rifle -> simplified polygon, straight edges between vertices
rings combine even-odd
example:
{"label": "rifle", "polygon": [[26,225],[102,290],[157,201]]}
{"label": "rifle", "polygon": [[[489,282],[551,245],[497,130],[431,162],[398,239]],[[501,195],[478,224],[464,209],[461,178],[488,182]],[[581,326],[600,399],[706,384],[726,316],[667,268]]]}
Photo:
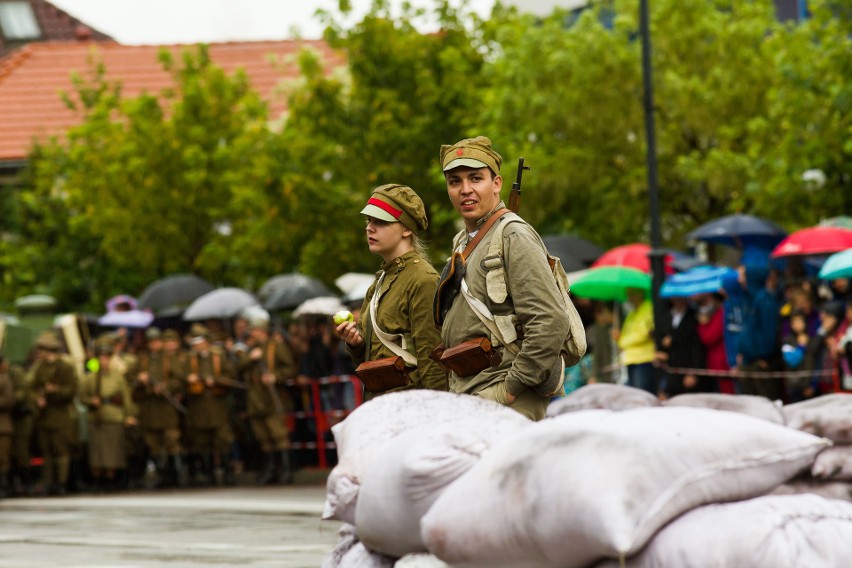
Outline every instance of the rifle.
{"label": "rifle", "polygon": [[509,200],[509,209],[515,213],[519,213],[521,193],[521,186],[523,171],[526,170],[530,170],[530,166],[524,166],[524,158],[520,157],[518,161],[518,166],[516,178],[512,185]]}
{"label": "rifle", "polygon": [[[266,346],[267,351],[266,356],[266,360],[262,363],[261,368],[262,374],[274,372],[275,352],[275,345],[270,338]],[[261,383],[264,384],[271,397],[276,414],[281,415],[285,414],[283,403],[278,392],[273,384],[264,383],[261,375]]]}

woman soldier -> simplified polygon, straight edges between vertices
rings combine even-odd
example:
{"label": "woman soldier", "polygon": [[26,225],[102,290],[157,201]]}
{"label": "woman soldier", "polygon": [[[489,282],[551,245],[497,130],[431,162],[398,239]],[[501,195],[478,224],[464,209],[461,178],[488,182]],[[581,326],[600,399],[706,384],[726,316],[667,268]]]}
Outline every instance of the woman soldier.
{"label": "woman soldier", "polygon": [[336,332],[345,341],[347,350],[358,368],[356,373],[365,385],[365,400],[388,392],[417,388],[448,391],[447,373],[428,356],[440,342],[440,333],[434,324],[432,309],[439,276],[427,259],[425,248],[417,234],[427,228],[428,222],[423,201],[410,187],[394,184],[376,187],[361,213],[366,216],[366,233],[369,250],[382,258],[381,270],[364,298],[358,322],[345,322],[337,326]]}

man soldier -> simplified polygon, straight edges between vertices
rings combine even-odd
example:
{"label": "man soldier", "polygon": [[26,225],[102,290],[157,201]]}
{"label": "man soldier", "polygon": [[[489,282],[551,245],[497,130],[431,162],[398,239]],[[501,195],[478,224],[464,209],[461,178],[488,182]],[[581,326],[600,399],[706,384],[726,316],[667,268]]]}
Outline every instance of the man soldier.
{"label": "man soldier", "polygon": [[12,411],[15,405],[14,385],[8,370],[8,365],[0,354],[0,498],[8,497],[8,486],[11,463],[11,458],[13,427]]}
{"label": "man soldier", "polygon": [[38,441],[43,457],[43,481],[48,494],[65,495],[68,478],[72,446],[77,438],[78,425],[76,412],[72,409],[77,389],[77,374],[71,363],[61,357],[62,344],[52,333],[43,335],[36,341],[36,346],[41,352],[38,359],[30,371],[32,389],[35,394],[38,413],[35,426]]}
{"label": "man soldier", "polygon": [[17,495],[25,494],[32,495],[33,490],[32,485],[30,461],[31,461],[31,444],[37,408],[30,381],[32,377],[26,373],[24,369],[17,365],[9,365],[9,375],[14,387],[14,405],[12,410],[13,430],[11,455],[12,469],[13,493]]}
{"label": "man soldier", "polygon": [[[145,332],[147,349],[138,356],[135,368],[133,399],[138,406],[140,427],[149,456],[156,465],[160,487],[172,487],[178,485],[182,477],[180,433],[180,419],[179,412],[185,410],[177,398],[183,389],[183,369],[177,353],[165,351],[163,347],[163,333],[157,327],[151,327]],[[179,340],[178,333],[171,331],[170,335]]]}
{"label": "man soldier", "polygon": [[[194,324],[191,329],[191,351],[188,356],[186,381],[185,385],[187,414],[186,419],[188,445],[191,453],[189,465],[196,484],[207,485],[215,482],[214,468],[217,463],[224,468],[226,484],[234,484],[233,473],[229,459],[229,450],[234,437],[229,423],[228,400],[229,388],[234,385],[232,368],[225,352],[210,345],[207,329],[202,324]],[[198,461],[201,466],[199,476]]]}
{"label": "man soldier", "polygon": [[[446,281],[441,282],[436,300],[436,323],[442,323],[442,343],[448,350],[470,340],[488,339],[496,354],[487,352],[481,359],[492,361],[473,372],[470,367],[450,369],[450,391],[477,395],[507,405],[532,419],[543,419],[549,400],[562,385],[561,348],[571,329],[563,298],[555,282],[543,243],[533,228],[514,213],[509,213],[500,197],[502,160],[487,137],[477,137],[441,147],[440,158],[450,200],[466,226],[454,239],[454,253],[464,253],[464,266],[455,266],[465,285],[452,297],[442,296]],[[475,309],[478,300],[483,309]],[[488,310],[491,320],[482,312]],[[473,242],[473,248],[465,250]]]}
{"label": "man soldier", "polygon": [[247,414],[254,434],[260,446],[262,457],[262,464],[257,483],[263,485],[276,481],[280,483],[292,483],[293,479],[289,454],[290,444],[290,435],[286,425],[284,414],[289,397],[283,402],[281,395],[283,385],[286,380],[295,378],[298,371],[293,354],[288,346],[270,337],[268,320],[257,318],[250,322],[249,350],[241,355],[239,364],[242,376],[248,386],[247,399]]}
{"label": "man soldier", "polygon": [[115,367],[114,348],[114,337],[110,334],[104,334],[95,341],[95,354],[98,358],[97,370],[83,378],[79,394],[80,401],[88,408],[88,461],[97,491],[110,491],[115,489],[115,473],[127,467],[127,460],[124,427],[136,423],[135,408],[131,400],[130,393],[123,371]]}

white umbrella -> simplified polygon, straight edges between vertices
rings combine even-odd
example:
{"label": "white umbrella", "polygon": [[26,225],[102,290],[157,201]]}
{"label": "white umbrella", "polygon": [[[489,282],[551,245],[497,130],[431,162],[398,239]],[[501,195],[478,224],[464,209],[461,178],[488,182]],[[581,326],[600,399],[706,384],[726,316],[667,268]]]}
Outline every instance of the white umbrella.
{"label": "white umbrella", "polygon": [[356,289],[358,289],[366,283],[367,288],[375,279],[375,274],[348,272],[336,278],[334,282],[338,289],[340,289],[345,295]]}
{"label": "white umbrella", "polygon": [[213,290],[199,297],[193,301],[183,314],[183,320],[224,319],[235,317],[244,309],[258,304],[256,297],[252,294],[240,288],[227,287]]}
{"label": "white umbrella", "polygon": [[376,277],[373,277],[371,281],[361,283],[350,291],[343,297],[343,301],[347,303],[361,301],[364,299],[369,288],[373,283]]}
{"label": "white umbrella", "polygon": [[339,311],[346,310],[346,308],[337,297],[326,296],[309,299],[300,304],[291,314],[295,317],[306,315],[326,315],[331,316]]}
{"label": "white umbrella", "polygon": [[149,326],[154,321],[154,315],[150,312],[142,310],[128,310],[126,311],[112,311],[105,314],[98,319],[98,324],[105,327],[115,327],[144,328]]}

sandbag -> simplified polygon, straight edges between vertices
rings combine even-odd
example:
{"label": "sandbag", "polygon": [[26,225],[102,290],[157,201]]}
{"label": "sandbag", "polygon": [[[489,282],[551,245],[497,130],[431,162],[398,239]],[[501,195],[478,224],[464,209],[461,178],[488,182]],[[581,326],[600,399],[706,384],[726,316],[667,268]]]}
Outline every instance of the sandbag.
{"label": "sandbag", "polygon": [[771,492],[771,494],[778,495],[805,494],[812,494],[827,498],[852,502],[852,482],[842,481],[822,481],[808,477],[793,480],[781,485]]}
{"label": "sandbag", "polygon": [[355,522],[360,539],[372,550],[398,557],[427,550],[421,538],[420,520],[447,486],[476,464],[482,455],[495,445],[533,423],[519,414],[499,420],[463,420],[448,424],[438,424],[404,433],[389,441],[377,452],[371,464],[364,468],[356,509]]}
{"label": "sandbag", "polygon": [[413,553],[405,556],[399,559],[394,566],[394,568],[449,568],[448,565],[433,555],[426,553]]}
{"label": "sandbag", "polygon": [[515,436],[499,444],[443,492],[421,521],[423,541],[431,552],[449,564],[482,567],[575,568],[586,567],[604,557],[618,558],[638,552],[668,521],[699,505],[750,498],[764,494],[809,467],[818,451],[829,445],[830,441],[749,416],[700,408],[658,407],[619,412],[592,410],[570,413],[530,425]]}
{"label": "sandbag", "polygon": [[781,410],[781,401],[770,401],[767,397],[752,395],[737,395],[713,393],[686,393],[672,397],[664,402],[663,406],[682,406],[708,408],[718,410],[736,412],[784,425],[784,416]]}
{"label": "sandbag", "polygon": [[839,445],[827,448],[818,454],[811,468],[811,475],[815,478],[823,480],[833,480],[852,481],[852,444]]}
{"label": "sandbag", "polygon": [[373,461],[375,453],[388,441],[405,432],[436,424],[453,424],[461,421],[478,422],[495,422],[507,420],[520,426],[533,423],[515,411],[496,402],[470,395],[420,389],[389,393],[371,400],[354,410],[346,419],[332,427],[339,462],[328,475],[326,499],[322,519],[335,519],[354,524],[356,506],[363,468]]}
{"label": "sandbag", "polygon": [[338,541],[334,548],[324,557],[321,568],[392,568],[397,560],[372,551],[370,551],[359,539],[354,526],[350,524],[343,524],[338,532]]}
{"label": "sandbag", "polygon": [[660,402],[655,396],[644,390],[629,386],[604,383],[597,383],[583,386],[567,395],[566,397],[557,399],[549,404],[546,416],[551,417],[570,412],[592,409],[627,410],[637,408],[660,406]]}
{"label": "sandbag", "polygon": [[782,411],[785,416],[786,424],[790,427],[830,439],[837,443],[852,444],[852,393],[832,393],[782,407]]}
{"label": "sandbag", "polygon": [[[627,561],[626,568],[696,568],[719,567],[754,568],[847,568],[852,560],[852,503],[827,499],[814,495],[772,495],[733,503],[708,505],[696,508],[673,521],[658,533],[644,550]],[[619,568],[619,561],[612,560],[598,564],[595,568]]]}

